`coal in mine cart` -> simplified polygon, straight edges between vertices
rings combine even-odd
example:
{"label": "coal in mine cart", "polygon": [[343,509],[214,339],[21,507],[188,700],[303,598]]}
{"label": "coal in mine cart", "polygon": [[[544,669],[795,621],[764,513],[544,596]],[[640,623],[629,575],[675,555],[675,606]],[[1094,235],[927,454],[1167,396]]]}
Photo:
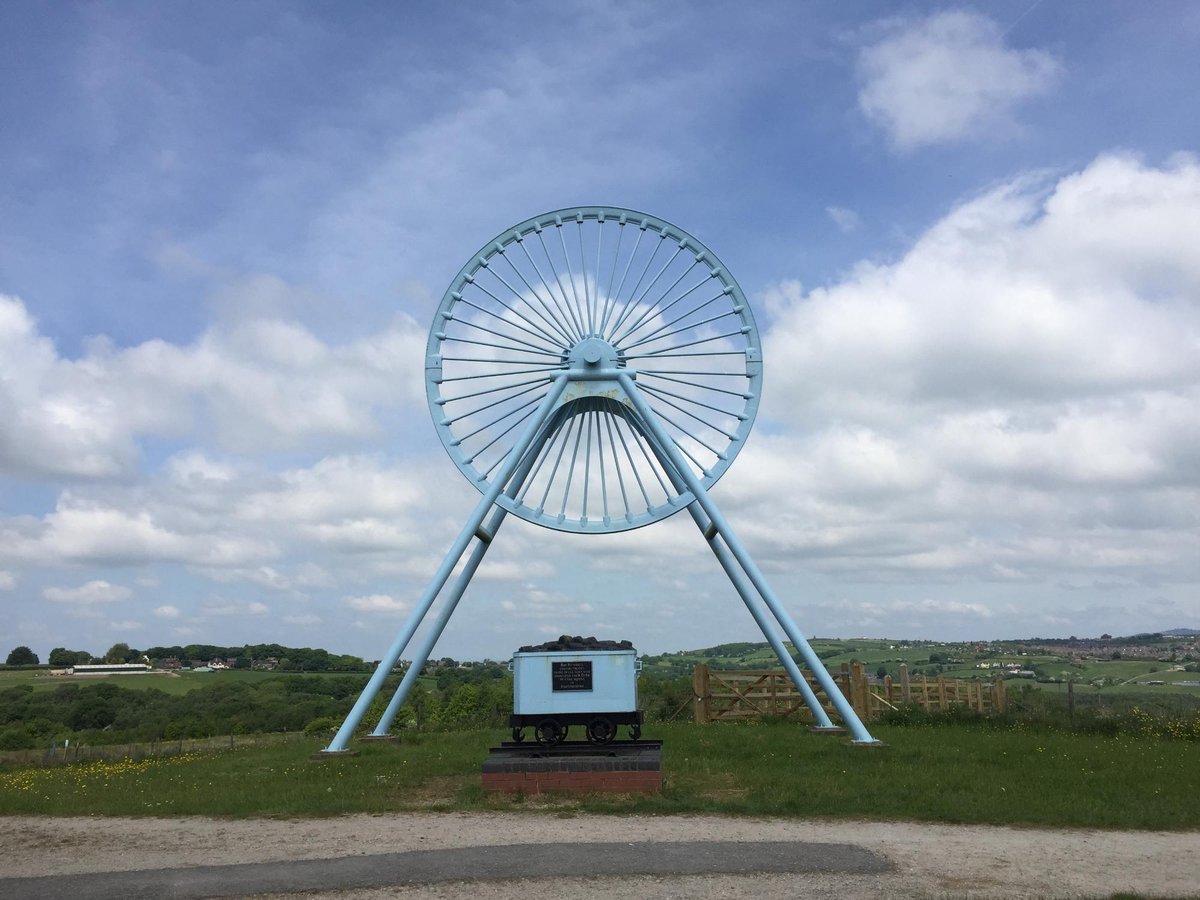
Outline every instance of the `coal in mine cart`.
{"label": "coal in mine cart", "polygon": [[523,742],[526,727],[531,727],[537,741],[545,746],[563,743],[571,726],[583,726],[589,743],[608,744],[616,738],[620,726],[626,726],[630,740],[637,740],[641,735],[642,714],[638,707],[637,677],[642,665],[630,641],[599,641],[595,639],[563,636],[556,641],[540,645],[522,647],[510,661],[514,679],[514,706],[510,721],[514,741]]}

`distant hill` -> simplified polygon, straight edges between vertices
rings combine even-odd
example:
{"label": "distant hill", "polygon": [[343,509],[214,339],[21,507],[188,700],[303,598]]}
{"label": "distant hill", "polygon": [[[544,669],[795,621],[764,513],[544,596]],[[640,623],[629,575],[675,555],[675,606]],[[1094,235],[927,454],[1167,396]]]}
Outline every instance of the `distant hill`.
{"label": "distant hill", "polygon": [[1200,629],[1182,628],[1177,628],[1161,632],[1162,635],[1168,637],[1185,637],[1200,636]]}

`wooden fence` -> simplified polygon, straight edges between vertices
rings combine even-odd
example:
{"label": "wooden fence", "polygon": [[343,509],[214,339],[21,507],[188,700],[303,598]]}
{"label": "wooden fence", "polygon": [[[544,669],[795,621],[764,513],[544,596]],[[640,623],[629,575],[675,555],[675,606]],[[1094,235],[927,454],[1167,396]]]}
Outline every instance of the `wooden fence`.
{"label": "wooden fence", "polygon": [[[831,672],[835,683],[863,721],[869,721],[888,711],[911,705],[929,711],[964,707],[980,712],[1006,710],[1006,697],[1003,679],[975,680],[948,679],[942,676],[931,679],[923,675],[910,677],[906,664],[901,664],[899,678],[874,679],[866,674],[861,663],[842,664],[840,671]],[[803,722],[813,722],[813,716],[786,672],[773,670],[715,670],[699,663],[693,672],[694,718],[697,723],[766,718],[791,718]],[[804,671],[808,684],[832,718],[838,719],[834,707],[812,674]]]}

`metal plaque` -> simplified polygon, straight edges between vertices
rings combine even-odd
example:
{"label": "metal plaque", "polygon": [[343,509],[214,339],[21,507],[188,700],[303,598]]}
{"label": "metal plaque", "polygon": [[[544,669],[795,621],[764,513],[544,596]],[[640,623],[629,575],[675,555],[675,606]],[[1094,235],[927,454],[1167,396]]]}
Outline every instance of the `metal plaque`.
{"label": "metal plaque", "polygon": [[552,687],[552,692],[593,691],[593,677],[592,660],[583,661],[556,661],[551,663]]}

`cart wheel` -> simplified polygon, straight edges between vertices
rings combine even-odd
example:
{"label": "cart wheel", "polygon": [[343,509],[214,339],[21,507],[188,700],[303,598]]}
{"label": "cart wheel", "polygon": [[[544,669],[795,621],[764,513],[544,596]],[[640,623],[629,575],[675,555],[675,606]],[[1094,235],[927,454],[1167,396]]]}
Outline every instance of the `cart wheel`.
{"label": "cart wheel", "polygon": [[537,741],[544,746],[552,746],[561,743],[564,739],[566,735],[566,729],[557,720],[551,719],[541,721],[536,727],[535,732]]}
{"label": "cart wheel", "polygon": [[641,735],[641,725],[636,723],[628,726],[629,736],[631,740],[638,740]]}
{"label": "cart wheel", "polygon": [[515,743],[522,743],[524,739],[524,734],[523,727],[512,727],[512,737]]}
{"label": "cart wheel", "polygon": [[586,730],[588,742],[601,745],[610,743],[616,735],[616,727],[610,718],[604,717],[599,717],[588,723]]}

